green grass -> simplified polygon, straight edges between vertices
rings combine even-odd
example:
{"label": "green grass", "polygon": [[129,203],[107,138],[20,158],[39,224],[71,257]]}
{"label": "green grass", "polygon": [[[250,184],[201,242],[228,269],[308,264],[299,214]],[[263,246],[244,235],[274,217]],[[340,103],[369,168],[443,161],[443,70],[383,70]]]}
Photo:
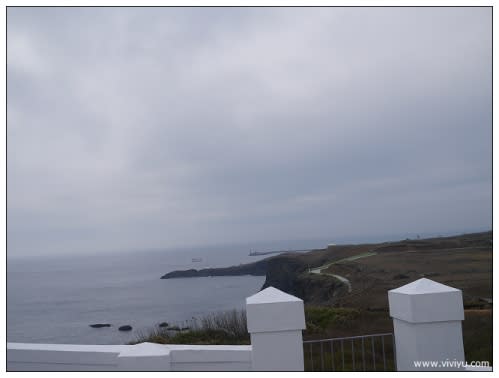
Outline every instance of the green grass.
{"label": "green grass", "polygon": [[306,324],[307,328],[304,332],[304,336],[310,334],[314,334],[327,331],[329,329],[339,327],[346,327],[360,316],[360,310],[347,308],[337,308],[321,306],[305,306],[305,312]]}
{"label": "green grass", "polygon": [[187,323],[188,327],[177,325],[173,325],[167,328],[155,327],[139,334],[137,339],[129,344],[136,344],[144,342],[148,342],[162,344],[203,344],[226,345],[233,345],[250,344],[250,338],[247,329],[246,312],[243,310],[234,310],[212,313],[199,318],[194,318]]}
{"label": "green grass", "polygon": [[465,312],[465,319],[463,322],[463,339],[465,355],[465,359],[469,362],[474,361],[489,361],[490,365],[492,365],[493,351],[493,320],[492,311],[469,310]]}
{"label": "green grass", "polygon": [[[212,313],[186,323],[190,329],[180,330],[186,326],[171,325],[167,328],[154,327],[139,334],[138,338],[130,344],[136,344],[144,342],[149,342],[163,344],[215,344],[238,345],[251,343],[247,329],[246,314],[244,310],[233,310],[222,312]],[[356,309],[315,306],[305,306],[306,329],[303,334],[305,339],[318,335],[327,334],[333,329],[351,327],[362,312]]]}

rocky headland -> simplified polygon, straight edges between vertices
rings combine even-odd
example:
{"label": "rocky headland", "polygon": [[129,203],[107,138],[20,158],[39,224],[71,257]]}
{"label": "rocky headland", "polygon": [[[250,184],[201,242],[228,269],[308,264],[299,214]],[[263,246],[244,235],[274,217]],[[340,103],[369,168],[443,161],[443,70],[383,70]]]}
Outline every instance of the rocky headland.
{"label": "rocky headland", "polygon": [[272,286],[303,299],[306,303],[314,304],[376,309],[387,309],[387,291],[423,277],[431,277],[444,284],[464,289],[463,282],[467,283],[465,306],[483,305],[479,298],[491,298],[492,264],[492,231],[479,233],[426,239],[414,239],[372,244],[348,245],[331,245],[326,248],[303,253],[285,253],[267,258],[251,263],[228,267],[194,270],[173,271],[162,276],[162,279],[197,277],[250,275],[266,277],[262,289]]}

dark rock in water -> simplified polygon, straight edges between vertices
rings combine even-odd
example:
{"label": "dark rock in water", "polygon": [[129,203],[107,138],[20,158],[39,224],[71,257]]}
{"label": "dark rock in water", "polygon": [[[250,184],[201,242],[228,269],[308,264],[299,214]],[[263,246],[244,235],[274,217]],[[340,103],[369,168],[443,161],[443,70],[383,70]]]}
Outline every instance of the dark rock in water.
{"label": "dark rock in water", "polygon": [[168,327],[167,330],[170,331],[180,331],[180,328],[177,326],[170,326],[172,327]]}
{"label": "dark rock in water", "polygon": [[128,325],[123,325],[125,326],[121,326],[119,327],[119,331],[128,331],[132,330],[132,326]]}
{"label": "dark rock in water", "polygon": [[159,324],[159,327],[167,327],[170,325],[166,322],[163,322]]}
{"label": "dark rock in water", "polygon": [[95,328],[111,327],[111,324],[104,323],[106,324],[100,323],[96,323],[98,324],[93,324],[89,325],[90,327]]}
{"label": "dark rock in water", "polygon": [[190,327],[182,327],[181,330],[182,331],[190,330]]}

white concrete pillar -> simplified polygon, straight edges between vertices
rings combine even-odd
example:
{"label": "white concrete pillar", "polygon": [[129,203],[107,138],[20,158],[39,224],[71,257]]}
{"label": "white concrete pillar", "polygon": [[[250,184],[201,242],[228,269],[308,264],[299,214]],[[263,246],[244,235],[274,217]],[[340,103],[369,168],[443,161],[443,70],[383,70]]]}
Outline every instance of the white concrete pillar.
{"label": "white concrete pillar", "polygon": [[252,371],[304,371],[304,364],[302,330],[306,328],[305,321],[303,301],[297,298],[272,287],[269,287],[246,299],[247,323],[252,345]]}
{"label": "white concrete pillar", "polygon": [[388,292],[390,315],[393,319],[396,350],[397,371],[414,371],[463,370],[464,358],[464,353],[462,333],[462,321],[464,317],[462,294],[461,290],[450,287],[425,278],[423,278],[406,285]]}

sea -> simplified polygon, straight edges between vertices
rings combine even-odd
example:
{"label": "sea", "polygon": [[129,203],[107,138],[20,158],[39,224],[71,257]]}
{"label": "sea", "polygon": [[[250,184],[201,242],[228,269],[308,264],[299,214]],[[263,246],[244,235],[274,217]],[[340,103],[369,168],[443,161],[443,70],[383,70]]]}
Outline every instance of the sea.
{"label": "sea", "polygon": [[[394,240],[400,240],[408,235],[399,235],[391,237],[365,238],[335,240],[324,239],[242,245],[183,248],[168,250],[151,250],[121,251],[114,253],[93,253],[78,255],[48,255],[36,257],[7,257],[7,342],[74,344],[126,344],[147,333],[162,322],[180,326],[188,326],[192,319],[221,311],[245,308],[245,298],[259,292],[265,280],[265,276],[236,276],[160,279],[165,273],[176,270],[224,267],[256,261],[269,256],[248,256],[251,249],[259,251],[324,248],[333,241],[340,244]],[[113,327],[96,329],[89,326],[95,323],[109,323]],[[118,331],[121,325],[131,325],[134,329],[128,332]]]}
{"label": "sea", "polygon": [[[7,342],[79,344],[126,344],[145,334],[160,323],[166,322],[172,325],[187,326],[193,318],[222,311],[245,308],[245,298],[259,292],[265,280],[265,276],[235,276],[159,279],[163,274],[177,270],[223,267],[257,261],[268,256],[249,257],[250,247],[245,245],[186,248],[174,250],[137,251],[114,253],[13,258],[7,258]],[[307,245],[312,248],[324,248],[324,244],[316,243],[312,246],[306,243],[296,243],[286,246],[268,245],[266,250],[273,248],[303,248]],[[110,323],[110,328],[90,328],[93,323]],[[128,332],[118,331],[121,325],[131,325],[134,329]]]}

